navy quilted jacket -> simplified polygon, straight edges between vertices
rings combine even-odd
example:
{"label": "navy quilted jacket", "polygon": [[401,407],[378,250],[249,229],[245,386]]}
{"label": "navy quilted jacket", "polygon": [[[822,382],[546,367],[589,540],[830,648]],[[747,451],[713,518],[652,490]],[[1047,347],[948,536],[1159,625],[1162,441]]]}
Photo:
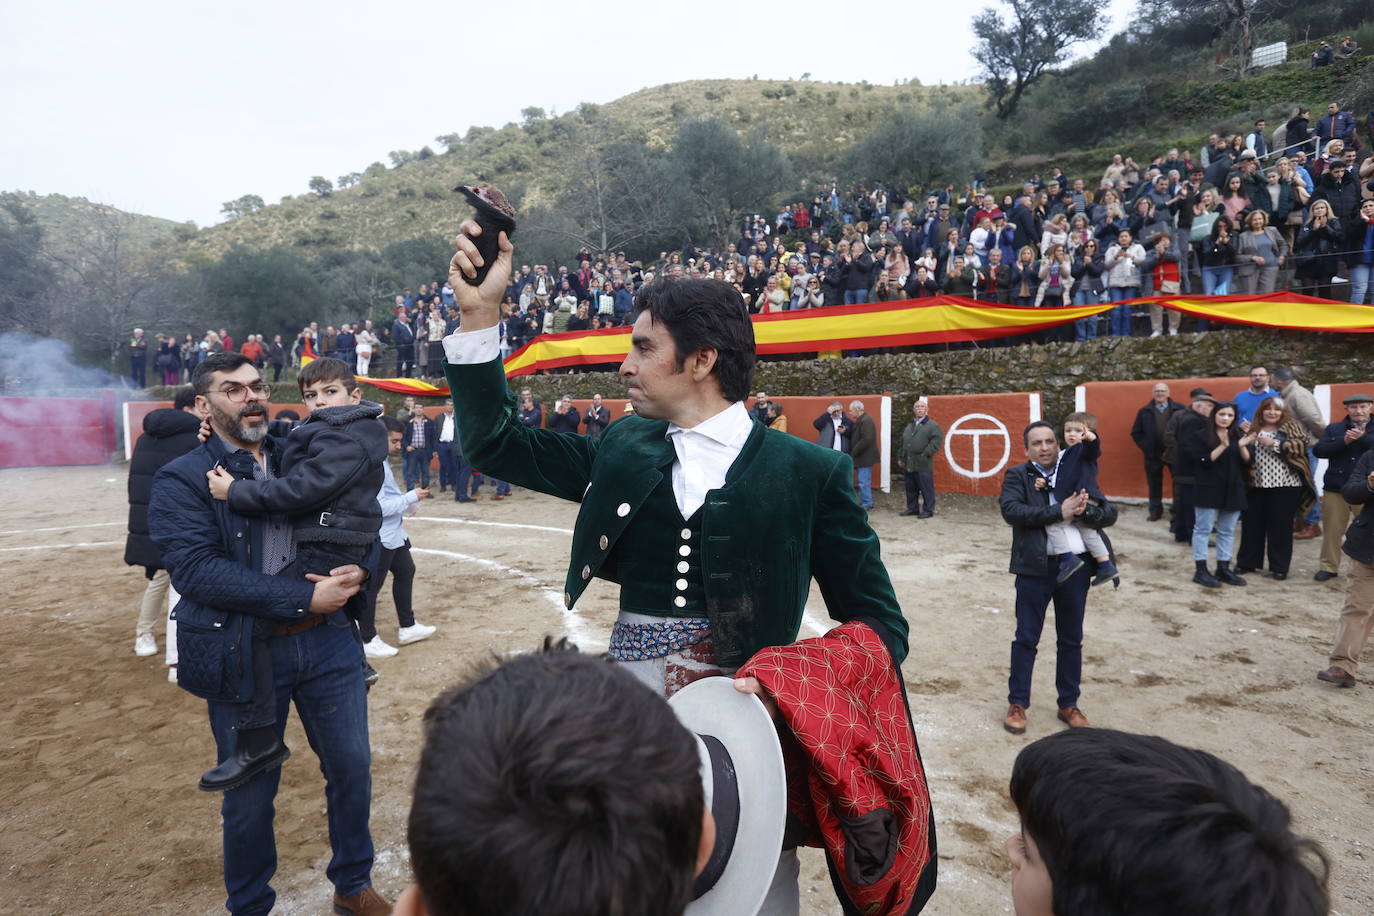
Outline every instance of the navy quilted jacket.
{"label": "navy quilted jacket", "polygon": [[[307,615],[313,595],[313,583],[299,579],[266,575],[257,571],[263,546],[263,521],[234,514],[225,502],[211,498],[205,474],[219,463],[240,479],[251,479],[253,458],[245,452],[228,453],[221,439],[213,438],[162,468],[154,479],[148,514],[150,535],[162,553],[164,564],[181,599],[172,613],[177,622],[178,684],[193,694],[206,699],[244,703],[252,696],[251,657],[252,618],[259,617],[288,622]],[[279,464],[281,443],[270,437],[263,444],[275,471]],[[328,619],[330,624],[351,625],[345,615],[335,614]]]}

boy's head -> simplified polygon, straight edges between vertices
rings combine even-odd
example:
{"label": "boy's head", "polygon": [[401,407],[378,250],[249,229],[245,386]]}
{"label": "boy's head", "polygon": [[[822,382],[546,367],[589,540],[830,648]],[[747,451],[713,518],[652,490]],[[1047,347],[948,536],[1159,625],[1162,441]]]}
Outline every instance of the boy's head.
{"label": "boy's head", "polygon": [[571,916],[595,912],[681,914],[690,900],[702,850],[710,851],[697,741],[664,701],[617,665],[547,640],[543,651],[488,666],[440,696],[425,713],[425,737],[409,820],[408,839],[417,885],[398,901],[396,913],[447,916],[504,912]]}
{"label": "boy's head", "polygon": [[347,406],[361,402],[361,391],[354,375],[347,363],[337,358],[323,357],[312,361],[302,368],[297,379],[305,406],[311,411],[327,407]]}
{"label": "boy's head", "polygon": [[405,425],[395,417],[388,415],[384,415],[379,418],[386,429],[388,442],[388,454],[393,455],[400,454],[405,431]]}
{"label": "boy's head", "polygon": [[1030,744],[1016,758],[1009,790],[1021,819],[1021,831],[1006,841],[1013,868],[1013,903],[1016,916],[1090,913],[1096,916],[1169,916],[1186,913],[1244,913],[1259,916],[1314,916],[1328,912],[1326,856],[1314,842],[1292,834],[1288,809],[1230,765],[1207,753],[1179,746],[1161,738],[1095,728],[1067,730]]}
{"label": "boy's head", "polygon": [[1088,431],[1096,432],[1097,420],[1093,414],[1085,412],[1075,412],[1070,414],[1065,418],[1063,426],[1064,437],[1066,444],[1070,446],[1082,441]]}

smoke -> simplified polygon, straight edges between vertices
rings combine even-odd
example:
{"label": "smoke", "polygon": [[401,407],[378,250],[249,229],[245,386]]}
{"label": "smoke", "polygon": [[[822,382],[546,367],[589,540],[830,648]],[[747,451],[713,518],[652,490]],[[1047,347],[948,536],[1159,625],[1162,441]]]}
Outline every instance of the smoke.
{"label": "smoke", "polygon": [[0,394],[12,396],[45,394],[86,393],[100,389],[128,389],[127,380],[115,375],[107,369],[80,365],[73,360],[71,345],[67,341],[55,338],[39,337],[20,332],[0,333]]}

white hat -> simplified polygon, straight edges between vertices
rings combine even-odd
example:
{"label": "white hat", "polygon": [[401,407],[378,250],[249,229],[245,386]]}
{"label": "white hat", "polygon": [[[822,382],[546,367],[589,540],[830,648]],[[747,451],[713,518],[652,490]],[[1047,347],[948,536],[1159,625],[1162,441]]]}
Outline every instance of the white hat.
{"label": "white hat", "polygon": [[716,822],[716,842],[710,860],[697,879],[696,898],[686,909],[687,916],[755,916],[769,891],[782,847],[786,813],[786,780],[781,746],[770,715],[759,697],[737,691],[729,677],[707,677],[691,683],[668,700],[679,720],[697,736],[705,798]]}

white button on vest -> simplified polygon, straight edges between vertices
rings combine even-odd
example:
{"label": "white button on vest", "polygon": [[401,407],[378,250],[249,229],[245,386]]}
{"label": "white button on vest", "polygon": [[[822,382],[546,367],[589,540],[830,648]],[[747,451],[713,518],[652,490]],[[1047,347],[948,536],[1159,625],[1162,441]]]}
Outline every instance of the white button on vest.
{"label": "white button on vest", "polygon": [[689,569],[689,565],[687,561],[683,560],[678,562],[677,568],[678,573],[686,573]]}
{"label": "white button on vest", "polygon": [[585,580],[590,579],[591,571],[589,565],[584,565],[581,573],[581,577]]}
{"label": "white button on vest", "polygon": [[627,503],[622,503],[617,508],[617,515],[621,517],[627,516],[631,510],[631,506]]}
{"label": "white button on vest", "polygon": [[602,535],[599,539],[599,546],[601,550],[607,550],[609,542],[607,535]]}
{"label": "white button on vest", "polygon": [[691,548],[687,545],[683,545],[679,547],[679,552],[681,556],[685,557],[689,556],[691,552]]}
{"label": "white button on vest", "polygon": [[687,528],[681,529],[681,538],[684,540],[690,540],[691,536],[691,530]]}
{"label": "white button on vest", "polygon": [[688,581],[684,578],[680,578],[676,580],[675,586],[678,591],[685,591],[688,586]]}
{"label": "white button on vest", "polygon": [[686,605],[686,598],[680,595],[674,599],[675,606],[680,608]]}

